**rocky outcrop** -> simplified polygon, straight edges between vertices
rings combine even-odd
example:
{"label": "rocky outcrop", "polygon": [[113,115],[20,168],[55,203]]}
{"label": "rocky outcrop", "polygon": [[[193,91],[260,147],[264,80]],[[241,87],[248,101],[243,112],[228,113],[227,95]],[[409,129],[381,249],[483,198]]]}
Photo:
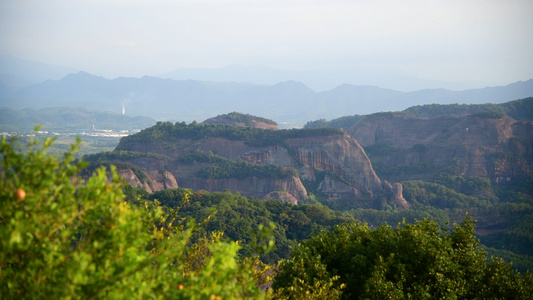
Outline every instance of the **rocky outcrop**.
{"label": "rocky outcrop", "polygon": [[[383,192],[383,186],[360,144],[350,135],[339,131],[332,134],[315,135],[307,133],[301,137],[291,137],[267,146],[254,146],[242,140],[219,137],[209,137],[201,139],[175,139],[170,146],[162,147],[159,141],[146,139],[141,142],[122,141],[116,149],[135,151],[149,152],[171,157],[157,168],[168,170],[176,180],[180,187],[211,192],[229,190],[249,197],[264,198],[276,198],[293,203],[308,200],[307,191],[303,183],[310,184],[323,198],[344,203],[354,207],[365,207],[380,208],[383,204],[376,202]],[[210,164],[205,162],[189,164],[181,162],[178,158],[197,151],[215,154],[234,161],[244,161],[265,166],[274,165],[296,169],[299,173],[299,177],[279,178],[258,177],[209,179],[198,177],[198,172]],[[150,171],[151,167],[144,165],[141,169]],[[131,160],[132,164],[139,167],[135,160]]]}
{"label": "rocky outcrop", "polygon": [[435,168],[433,173],[428,175],[433,176],[448,167],[456,161],[460,162],[460,171],[463,176],[481,176],[490,178],[493,183],[514,182],[523,178],[533,173],[533,122],[515,120],[509,117],[495,118],[485,118],[474,115],[461,117],[453,116],[444,116],[432,118],[426,118],[414,117],[402,114],[385,113],[369,116],[354,125],[348,132],[364,146],[369,146],[375,144],[389,144],[395,151],[373,157],[373,163],[378,162],[390,168],[400,165],[413,165],[419,163],[431,163]]}
{"label": "rocky outcrop", "polygon": [[121,169],[117,170],[118,175],[122,178],[130,185],[134,187],[139,187],[144,189],[150,193],[154,192],[153,191],[148,183],[140,180],[136,174],[134,173],[132,169]]}
{"label": "rocky outcrop", "polygon": [[293,195],[289,193],[284,191],[275,191],[273,192],[268,193],[270,194],[265,195],[264,199],[276,199],[282,202],[287,202],[295,205],[298,204],[298,200],[292,196]]}
{"label": "rocky outcrop", "polygon": [[[375,173],[369,160],[363,149],[355,139],[347,134],[315,138],[307,138],[289,139],[285,141],[294,154],[303,178],[309,180],[314,180],[316,171],[324,171],[335,176],[326,176],[324,180],[341,186],[346,185],[351,188],[345,190],[353,190],[350,194],[352,198],[359,198],[365,194],[374,199],[382,190],[382,185],[381,181]],[[336,190],[327,188],[328,184],[325,181],[322,185],[324,191],[331,191]]]}
{"label": "rocky outcrop", "polygon": [[392,192],[392,197],[391,195],[390,203],[397,206],[399,210],[406,210],[411,208],[411,207],[408,202],[404,199],[403,194],[403,187],[401,183],[397,182],[393,184],[392,184],[391,188]]}
{"label": "rocky outcrop", "polygon": [[164,189],[171,188],[178,188],[177,182],[175,178],[171,173],[166,171],[152,170],[147,171],[137,170],[137,172],[142,172],[142,174],[136,174],[133,169],[127,168],[122,168],[117,170],[118,175],[122,178],[129,184],[135,187],[140,187],[144,189],[150,193]]}
{"label": "rocky outcrop", "polygon": [[281,179],[261,178],[253,177],[241,179],[236,178],[218,179],[205,179],[196,177],[192,178],[182,177],[178,177],[181,186],[195,190],[205,190],[209,192],[214,192],[228,190],[234,193],[238,192],[242,195],[248,197],[253,197],[263,199],[277,199],[281,201],[287,201],[295,204],[308,199],[307,191],[298,177],[293,177],[286,179]]}
{"label": "rocky outcrop", "polygon": [[153,170],[148,170],[146,174],[149,184],[151,187],[152,191],[157,191],[169,188],[178,188],[178,184],[175,177],[171,173],[167,171]]}

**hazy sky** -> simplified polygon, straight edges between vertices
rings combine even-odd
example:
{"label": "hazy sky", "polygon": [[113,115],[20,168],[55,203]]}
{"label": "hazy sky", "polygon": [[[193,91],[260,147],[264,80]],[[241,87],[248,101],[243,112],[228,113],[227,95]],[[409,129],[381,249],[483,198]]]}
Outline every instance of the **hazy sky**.
{"label": "hazy sky", "polygon": [[[0,0],[0,53],[14,55],[21,58],[72,67],[106,77],[153,75],[169,72],[178,68],[219,67],[233,64],[258,65],[282,69],[346,71],[394,76],[398,74],[431,80],[470,83],[474,86],[499,85],[533,78],[533,0],[448,0],[444,1],[356,0],[297,1],[285,0],[182,0]],[[355,84],[367,84],[376,82],[349,82]]]}

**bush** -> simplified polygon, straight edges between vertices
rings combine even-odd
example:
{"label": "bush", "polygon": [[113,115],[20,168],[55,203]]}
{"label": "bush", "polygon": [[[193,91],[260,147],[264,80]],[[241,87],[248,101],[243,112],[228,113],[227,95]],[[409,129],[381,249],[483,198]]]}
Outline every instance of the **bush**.
{"label": "bush", "polygon": [[120,180],[113,167],[109,175],[104,168],[98,169],[86,182],[77,175],[86,163],[74,161],[73,154],[77,148],[76,144],[61,158],[51,156],[44,153],[53,141],[47,138],[43,146],[33,139],[27,153],[16,151],[13,142],[7,143],[4,137],[1,144],[0,192],[0,293],[4,299],[26,298],[30,299],[59,298],[144,298],[207,299],[261,298],[265,296],[259,289],[255,280],[258,262],[253,260],[239,261],[236,254],[240,247],[236,242],[221,242],[221,233],[213,233],[192,244],[191,236],[196,227],[193,222],[180,217],[175,210],[168,209],[166,213],[156,203],[142,202],[140,206],[126,203]]}
{"label": "bush", "polygon": [[274,292],[281,297],[293,299],[304,299],[308,293],[312,294],[318,285],[318,292],[327,293],[328,299],[528,299],[533,293],[533,277],[529,274],[522,276],[508,265],[497,259],[487,261],[485,255],[474,235],[474,225],[469,217],[461,225],[455,225],[454,230],[441,229],[436,222],[427,219],[410,224],[404,222],[395,229],[385,224],[372,230],[368,225],[360,223],[338,225],[333,232],[322,232],[302,243],[293,251],[291,259],[281,263],[273,285]]}

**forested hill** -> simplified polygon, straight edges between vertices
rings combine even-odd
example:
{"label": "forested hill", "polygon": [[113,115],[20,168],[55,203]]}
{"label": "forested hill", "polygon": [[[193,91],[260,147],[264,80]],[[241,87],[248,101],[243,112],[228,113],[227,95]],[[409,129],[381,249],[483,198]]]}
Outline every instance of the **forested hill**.
{"label": "forested hill", "polygon": [[164,164],[156,162],[149,163],[145,160],[131,160],[127,162],[147,171],[166,169],[171,173],[178,186],[196,190],[221,191],[228,189],[250,197],[283,199],[293,203],[299,203],[315,196],[326,199],[333,199],[340,203],[346,201],[352,206],[380,208],[391,200],[388,195],[393,188],[389,185],[384,185],[376,175],[368,158],[359,144],[343,130],[333,128],[272,130],[250,127],[211,124],[158,122],[155,126],[147,128],[136,134],[122,138],[115,151],[128,151],[147,153],[154,153],[171,157],[169,163]]}
{"label": "forested hill", "polygon": [[342,135],[346,133],[340,129],[330,128],[308,129],[289,129],[272,131],[248,126],[240,127],[230,125],[212,124],[199,124],[195,122],[188,124],[184,122],[157,122],[157,125],[144,129],[138,133],[121,139],[120,143],[117,147],[117,150],[128,150],[129,145],[136,144],[142,145],[147,141],[157,141],[165,144],[170,145],[181,139],[191,139],[198,140],[208,138],[221,138],[236,141],[242,141],[251,146],[270,146],[282,143],[285,139],[292,138],[317,137],[336,135]]}
{"label": "forested hill", "polygon": [[[306,128],[343,128],[362,145],[377,175],[383,180],[402,183],[402,194],[411,207],[411,212],[425,211],[435,219],[443,217],[456,220],[467,212],[477,220],[478,233],[485,245],[497,248],[491,250],[493,254],[505,256],[509,259],[514,255],[510,251],[528,256],[527,260],[531,261],[533,237],[532,219],[533,205],[533,97],[500,104],[464,105],[455,104],[415,106],[400,112],[388,112],[365,115],[346,116],[329,121],[323,119],[307,123]],[[384,221],[384,212],[377,213],[361,210],[354,212],[356,218],[376,224]]]}
{"label": "forested hill", "polygon": [[275,121],[268,119],[256,116],[235,112],[226,114],[220,115],[216,117],[205,120],[202,124],[214,124],[229,125],[243,127],[252,127],[277,130],[278,129],[278,125]]}
{"label": "forested hill", "polygon": [[[463,116],[477,114],[485,114],[490,113],[495,114],[503,114],[518,120],[533,121],[533,97],[521,99],[499,104],[488,103],[484,104],[432,104],[412,106],[402,111],[395,113],[402,113],[410,116],[431,118],[446,115]],[[353,115],[349,116],[343,116],[329,121],[325,119],[316,120],[307,122],[304,128],[317,128],[328,127],[348,129],[360,120],[371,115]]]}
{"label": "forested hill", "polygon": [[494,184],[503,184],[516,183],[532,174],[533,158],[533,97],[497,105],[493,104],[477,105],[429,105],[412,107],[402,112],[391,112],[360,116],[348,116],[330,121],[322,120],[308,123],[308,128],[316,127],[323,128],[334,127],[343,128],[363,146],[379,176],[391,181],[399,181],[409,179],[434,180],[443,170],[452,166],[457,166],[457,173],[463,176],[480,176],[489,178]]}

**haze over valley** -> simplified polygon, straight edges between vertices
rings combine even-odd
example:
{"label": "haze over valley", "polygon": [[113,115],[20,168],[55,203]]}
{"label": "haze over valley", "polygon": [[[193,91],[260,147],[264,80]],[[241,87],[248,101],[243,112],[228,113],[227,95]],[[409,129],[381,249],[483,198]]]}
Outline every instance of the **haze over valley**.
{"label": "haze over valley", "polygon": [[492,1],[377,1],[111,0],[104,1],[22,0],[0,2],[0,250],[0,294],[10,298],[345,299],[530,299],[533,292],[533,57],[533,2],[526,0]]}
{"label": "haze over valley", "polygon": [[[31,108],[37,109],[66,106],[75,107],[82,107],[93,110],[106,111],[133,116],[144,116],[159,120],[182,121],[201,121],[213,116],[234,111],[267,117],[290,127],[300,127],[309,121],[323,118],[333,119],[348,115],[362,115],[385,111],[400,111],[412,106],[436,103],[445,104],[459,103],[464,104],[499,103],[533,96],[533,80],[521,81],[504,86],[456,91],[444,89],[427,89],[409,92],[404,92],[372,86],[366,86],[343,84],[332,89],[318,92],[298,81],[286,81],[268,85],[246,82],[211,82],[196,80],[176,80],[145,76],[140,78],[124,77],[110,79],[80,71],[57,79],[50,79],[20,87],[14,84],[4,83],[0,92],[0,99],[2,106],[16,109]],[[12,82],[29,82],[32,74],[47,75],[51,78],[58,75],[58,69],[41,64],[25,62],[27,73],[22,73],[22,66],[17,72],[4,73],[3,78],[11,78]],[[17,59],[5,57],[4,61],[6,65],[10,60],[14,65]]]}

